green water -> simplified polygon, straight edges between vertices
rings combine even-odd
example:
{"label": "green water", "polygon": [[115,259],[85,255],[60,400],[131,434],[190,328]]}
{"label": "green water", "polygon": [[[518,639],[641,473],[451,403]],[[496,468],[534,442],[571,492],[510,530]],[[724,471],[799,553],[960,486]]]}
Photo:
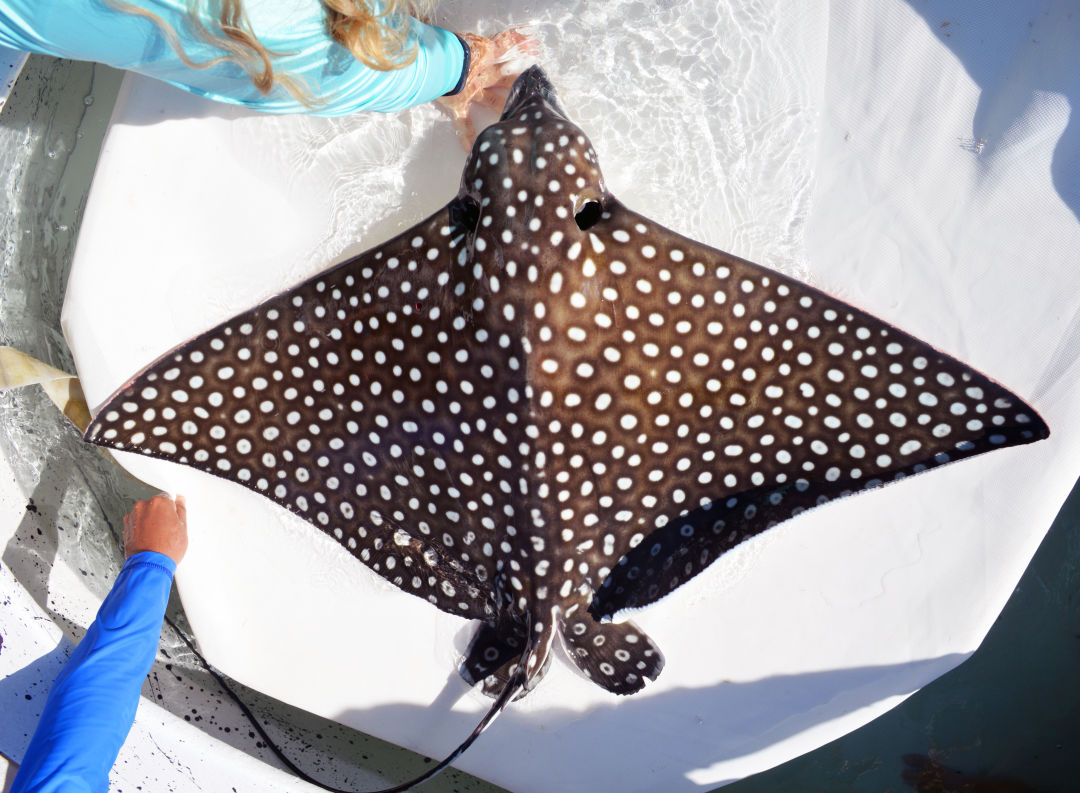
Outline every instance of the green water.
{"label": "green water", "polygon": [[902,779],[903,755],[925,756],[958,773],[939,785],[931,779],[915,788],[922,793],[1024,793],[1066,793],[1080,789],[1080,565],[1080,483],[1072,491],[1001,615],[978,650],[963,664],[919,691],[899,706],[853,733],[781,766],[726,787],[724,793],[763,793],[770,791],[881,793],[912,790]]}

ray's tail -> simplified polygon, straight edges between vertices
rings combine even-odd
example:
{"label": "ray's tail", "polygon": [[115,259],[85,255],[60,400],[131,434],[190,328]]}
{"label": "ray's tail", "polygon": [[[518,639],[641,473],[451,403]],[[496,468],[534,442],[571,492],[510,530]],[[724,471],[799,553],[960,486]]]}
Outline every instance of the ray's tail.
{"label": "ray's tail", "polygon": [[411,780],[393,787],[372,792],[375,793],[403,793],[439,774],[460,757],[501,713],[519,691],[523,689],[526,681],[525,662],[532,647],[526,642],[526,648],[514,672],[501,692],[485,715],[467,738],[450,754],[436,765],[423,774]]}
{"label": "ray's tail", "polygon": [[[363,793],[402,793],[438,775],[462,755],[501,713],[518,692],[523,689],[527,678],[525,661],[532,646],[526,642],[526,648],[517,665],[500,694],[470,735],[448,756],[423,774],[413,779],[390,788]],[[195,646],[190,637],[166,615],[165,619],[176,634],[217,682],[225,693],[243,712],[269,748],[287,768],[297,776],[310,784],[333,793],[359,793],[329,785],[315,779],[289,759],[268,734],[259,719],[233,689],[229,682],[206,660]]]}
{"label": "ray's tail", "polygon": [[[524,689],[528,679],[528,659],[535,647],[535,642],[525,640],[523,650],[520,655],[516,666],[508,678],[506,684],[485,715],[467,738],[450,754],[435,766],[423,774],[409,781],[390,788],[381,790],[373,793],[403,793],[417,785],[432,778],[444,770],[463,754],[503,711],[519,692]],[[532,636],[531,620],[526,617],[526,636]]]}

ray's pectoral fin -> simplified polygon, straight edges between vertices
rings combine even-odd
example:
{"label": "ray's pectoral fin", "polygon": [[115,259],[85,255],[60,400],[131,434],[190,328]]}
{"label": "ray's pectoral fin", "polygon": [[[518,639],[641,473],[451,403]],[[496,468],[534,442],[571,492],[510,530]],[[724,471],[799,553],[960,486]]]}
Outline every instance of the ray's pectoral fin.
{"label": "ray's pectoral fin", "polygon": [[598,622],[587,612],[580,609],[570,616],[560,618],[560,632],[567,652],[582,672],[594,682],[612,693],[623,695],[633,694],[643,688],[646,680],[655,680],[664,667],[664,656],[649,636],[631,622],[605,623]]}
{"label": "ray's pectoral fin", "polygon": [[[1012,392],[964,363],[880,319],[794,279],[671,232],[609,198],[590,231],[609,264],[596,270],[618,309],[588,336],[594,346],[583,351],[583,360],[598,360],[602,348],[616,348],[624,387],[617,397],[621,422],[610,431],[637,428],[626,439],[627,457],[653,463],[613,469],[609,476],[619,483],[611,511],[619,510],[629,526],[636,518],[642,530],[612,531],[603,556],[593,546],[590,569],[611,566],[588,609],[594,619],[603,619],[623,608],[645,606],[676,590],[737,544],[810,509],[976,455],[1044,439],[1050,432],[1035,410]],[[633,271],[633,285],[620,276]]]}
{"label": "ray's pectoral fin", "polygon": [[[449,359],[458,320],[450,273],[464,269],[464,237],[470,223],[476,225],[474,205],[456,198],[435,214],[381,245],[334,266],[199,335],[162,356],[126,383],[102,406],[84,436],[92,443],[176,462],[231,481],[271,499],[335,539],[371,570],[402,590],[452,614],[486,620],[493,616],[487,593],[495,570],[478,557],[468,564],[450,549],[455,540],[429,516],[454,509],[424,489],[428,515],[406,517],[401,510],[417,492],[409,480],[421,465],[431,465],[431,433],[452,445],[458,425],[440,401],[442,377],[421,377],[441,355]],[[465,545],[463,529],[456,541]]]}

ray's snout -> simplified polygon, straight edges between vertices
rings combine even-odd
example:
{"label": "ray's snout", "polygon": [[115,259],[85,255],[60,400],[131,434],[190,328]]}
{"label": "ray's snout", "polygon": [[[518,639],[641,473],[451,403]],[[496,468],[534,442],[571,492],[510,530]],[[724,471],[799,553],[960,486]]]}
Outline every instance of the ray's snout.
{"label": "ray's snout", "polygon": [[558,102],[557,95],[553,86],[542,68],[535,65],[530,67],[517,78],[513,85],[502,114],[501,120],[506,120],[520,111],[527,105],[537,100],[542,100],[548,109],[565,119],[565,114]]}

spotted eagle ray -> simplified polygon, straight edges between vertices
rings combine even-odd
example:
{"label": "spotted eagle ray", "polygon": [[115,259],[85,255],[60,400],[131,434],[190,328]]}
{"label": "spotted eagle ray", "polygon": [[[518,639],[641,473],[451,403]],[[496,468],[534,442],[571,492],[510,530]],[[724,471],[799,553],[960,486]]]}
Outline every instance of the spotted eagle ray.
{"label": "spotted eagle ray", "polygon": [[459,671],[498,700],[470,741],[506,702],[535,688],[548,666],[557,636],[580,671],[611,693],[631,694],[662,672],[662,651],[634,623],[610,621],[618,610],[650,604],[680,586],[739,543],[817,505],[983,452],[1046,438],[1049,430],[1034,410],[994,381],[886,323],[791,278],[678,235],[626,208],[607,191],[590,141],[565,115],[544,72],[534,66],[516,81],[499,121],[477,137],[455,198],[432,216],[382,245],[329,269],[170,351],[123,386],[99,410],[85,437],[89,442],[183,463],[251,488],[315,525],[391,583],[445,611],[480,623]]}

